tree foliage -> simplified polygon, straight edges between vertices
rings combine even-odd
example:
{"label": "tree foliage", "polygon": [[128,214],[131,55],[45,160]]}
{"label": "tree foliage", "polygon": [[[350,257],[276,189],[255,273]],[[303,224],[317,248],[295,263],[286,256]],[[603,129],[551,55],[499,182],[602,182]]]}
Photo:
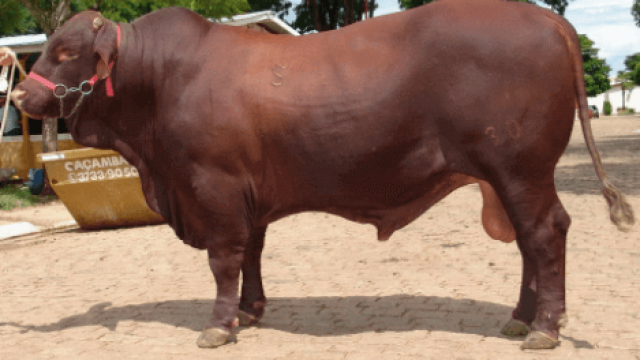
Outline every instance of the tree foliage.
{"label": "tree foliage", "polygon": [[0,35],[14,35],[27,33],[31,30],[37,30],[37,24],[27,9],[18,2],[14,0],[0,0]]}
{"label": "tree foliage", "polygon": [[579,35],[579,38],[582,52],[584,72],[587,94],[589,96],[594,96],[605,92],[611,88],[608,74],[612,69],[607,65],[605,60],[598,58],[599,49],[593,47],[594,42],[586,37],[585,35]]}
{"label": "tree foliage", "polygon": [[618,71],[617,78],[617,79],[621,84],[623,88],[623,89],[627,89],[631,88],[634,84],[633,80],[632,79],[632,73],[628,71],[624,70],[620,70],[622,71]]}
{"label": "tree foliage", "polygon": [[373,17],[375,9],[378,7],[376,0],[304,0],[294,8],[296,18],[292,25],[295,28],[301,33],[307,33],[314,30],[319,32],[323,31],[334,30],[365,19],[365,1],[366,3],[367,17]]}
{"label": "tree foliage", "polygon": [[27,9],[33,18],[44,32],[49,35],[53,33],[57,29],[71,16],[71,4],[72,0],[13,0],[18,2]]}
{"label": "tree foliage", "polygon": [[[180,6],[194,10],[204,17],[218,19],[225,17],[230,17],[250,10],[250,6],[247,0],[155,0],[154,2],[160,7],[175,6]],[[146,2],[151,0],[142,0]]]}
{"label": "tree foliage", "polygon": [[285,16],[289,15],[289,13],[292,9],[292,2],[287,0],[248,0],[249,6],[250,4],[251,11],[257,11],[270,10],[274,12],[283,20]]}
{"label": "tree foliage", "polygon": [[629,79],[636,85],[640,86],[640,53],[636,53],[626,57],[624,64],[625,64],[626,70],[630,74]]}
{"label": "tree foliage", "polygon": [[[508,0],[510,1],[525,2],[535,4],[540,3],[545,4],[549,6],[557,13],[563,16],[569,0]],[[435,1],[433,0],[398,0],[400,8],[405,9],[413,8],[422,5]],[[634,0],[639,2],[640,0]]]}
{"label": "tree foliage", "polygon": [[626,108],[625,99],[626,99],[625,95],[625,91],[633,87],[634,83],[632,80],[632,73],[628,71],[624,70],[620,71],[618,71],[617,79],[621,85],[622,93],[621,91],[622,99],[622,109],[625,110]]}
{"label": "tree foliage", "polygon": [[73,0],[78,3],[79,10],[92,9],[102,12],[106,17],[115,21],[129,22],[145,14],[163,7],[174,6],[179,6],[191,9],[197,12],[204,17],[218,19],[224,17],[229,17],[236,14],[247,11],[251,8],[246,0]]}
{"label": "tree foliage", "polygon": [[[129,22],[145,14],[163,7],[172,6],[180,6],[189,8],[208,18],[217,18],[227,17],[250,10],[250,6],[247,0],[0,0],[0,35],[10,35],[40,31],[51,34],[75,13],[89,9],[100,11],[108,18],[120,22]],[[259,3],[266,3],[270,0],[253,0]],[[280,2],[278,0],[271,0],[272,3]]]}
{"label": "tree foliage", "polygon": [[76,10],[78,12],[89,9],[99,11],[107,18],[117,22],[130,22],[143,15],[159,8],[156,3],[151,1],[135,0],[86,0],[77,3]]}
{"label": "tree foliage", "polygon": [[633,16],[636,23],[636,25],[640,27],[640,0],[634,0],[634,2],[632,6],[631,12]]}

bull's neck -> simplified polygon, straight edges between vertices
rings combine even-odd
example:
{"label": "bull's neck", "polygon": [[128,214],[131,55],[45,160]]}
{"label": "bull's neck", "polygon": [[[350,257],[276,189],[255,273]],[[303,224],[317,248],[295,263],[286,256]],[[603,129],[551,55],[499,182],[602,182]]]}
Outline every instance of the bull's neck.
{"label": "bull's neck", "polygon": [[85,134],[78,134],[82,144],[88,146],[113,149],[122,153],[134,152],[140,157],[148,157],[150,149],[146,145],[152,135],[152,127],[156,117],[155,110],[154,73],[160,60],[150,55],[154,52],[154,42],[150,40],[144,30],[130,24],[120,24],[122,35],[122,39],[111,75],[114,88],[115,97],[107,97],[105,87],[101,81],[97,84],[90,102],[83,106],[83,111],[78,115],[82,123],[97,122],[92,127],[86,127]]}
{"label": "bull's neck", "polygon": [[195,77],[199,67],[193,63],[192,57],[183,55],[195,53],[200,39],[207,35],[212,25],[194,13],[181,9],[175,8],[157,11],[141,18],[130,24],[120,24],[122,39],[111,75],[113,82],[115,97],[107,97],[105,87],[102,82],[97,83],[89,102],[83,105],[78,117],[82,119],[81,131],[76,129],[74,136],[83,140],[82,145],[113,149],[124,154],[127,151],[147,160],[154,157],[154,130],[164,125],[159,123],[173,121],[172,117],[167,117],[167,112],[175,110],[176,95],[183,91],[188,78]]}

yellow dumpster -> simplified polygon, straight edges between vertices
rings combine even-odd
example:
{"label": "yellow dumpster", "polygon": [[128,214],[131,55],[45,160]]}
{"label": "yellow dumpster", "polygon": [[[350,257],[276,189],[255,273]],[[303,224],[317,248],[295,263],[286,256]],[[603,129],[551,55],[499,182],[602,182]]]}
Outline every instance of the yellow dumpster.
{"label": "yellow dumpster", "polygon": [[47,172],[50,183],[54,191],[82,229],[99,229],[128,226],[155,224],[164,222],[163,218],[149,209],[144,198],[138,172],[136,168],[128,163],[120,154],[114,151],[89,148],[38,154],[38,160],[42,162]]}

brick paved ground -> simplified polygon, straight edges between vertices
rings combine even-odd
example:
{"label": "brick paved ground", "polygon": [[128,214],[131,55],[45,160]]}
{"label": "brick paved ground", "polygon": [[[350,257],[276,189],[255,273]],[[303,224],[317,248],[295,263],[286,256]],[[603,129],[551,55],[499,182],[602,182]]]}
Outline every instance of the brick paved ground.
{"label": "brick paved ground", "polygon": [[[264,276],[269,308],[260,327],[238,329],[237,342],[214,350],[198,349],[194,342],[211,311],[216,288],[206,262],[206,254],[184,246],[167,226],[158,226],[97,232],[66,232],[0,243],[0,359],[156,359],[291,359],[344,360],[369,359],[640,359],[640,273],[639,226],[629,233],[618,233],[610,223],[579,131],[574,132],[571,144],[557,172],[559,195],[574,220],[569,235],[567,267],[567,300],[570,322],[561,334],[562,345],[554,351],[521,352],[518,340],[507,339],[499,333],[517,300],[521,261],[515,245],[490,240],[480,227],[480,193],[474,186],[461,189],[384,243],[377,242],[373,227],[359,225],[325,214],[302,214],[285,219],[269,227],[264,258]],[[595,120],[594,126],[610,174],[640,212],[640,132],[640,119]]]}

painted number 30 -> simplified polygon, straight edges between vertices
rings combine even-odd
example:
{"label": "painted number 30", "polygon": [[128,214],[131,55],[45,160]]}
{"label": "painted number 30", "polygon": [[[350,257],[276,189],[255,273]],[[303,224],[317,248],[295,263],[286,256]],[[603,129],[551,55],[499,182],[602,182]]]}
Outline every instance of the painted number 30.
{"label": "painted number 30", "polygon": [[68,180],[72,183],[94,181],[109,179],[126,178],[135,177],[139,177],[138,171],[135,167],[131,167],[119,168],[103,170],[72,173],[68,173]]}

